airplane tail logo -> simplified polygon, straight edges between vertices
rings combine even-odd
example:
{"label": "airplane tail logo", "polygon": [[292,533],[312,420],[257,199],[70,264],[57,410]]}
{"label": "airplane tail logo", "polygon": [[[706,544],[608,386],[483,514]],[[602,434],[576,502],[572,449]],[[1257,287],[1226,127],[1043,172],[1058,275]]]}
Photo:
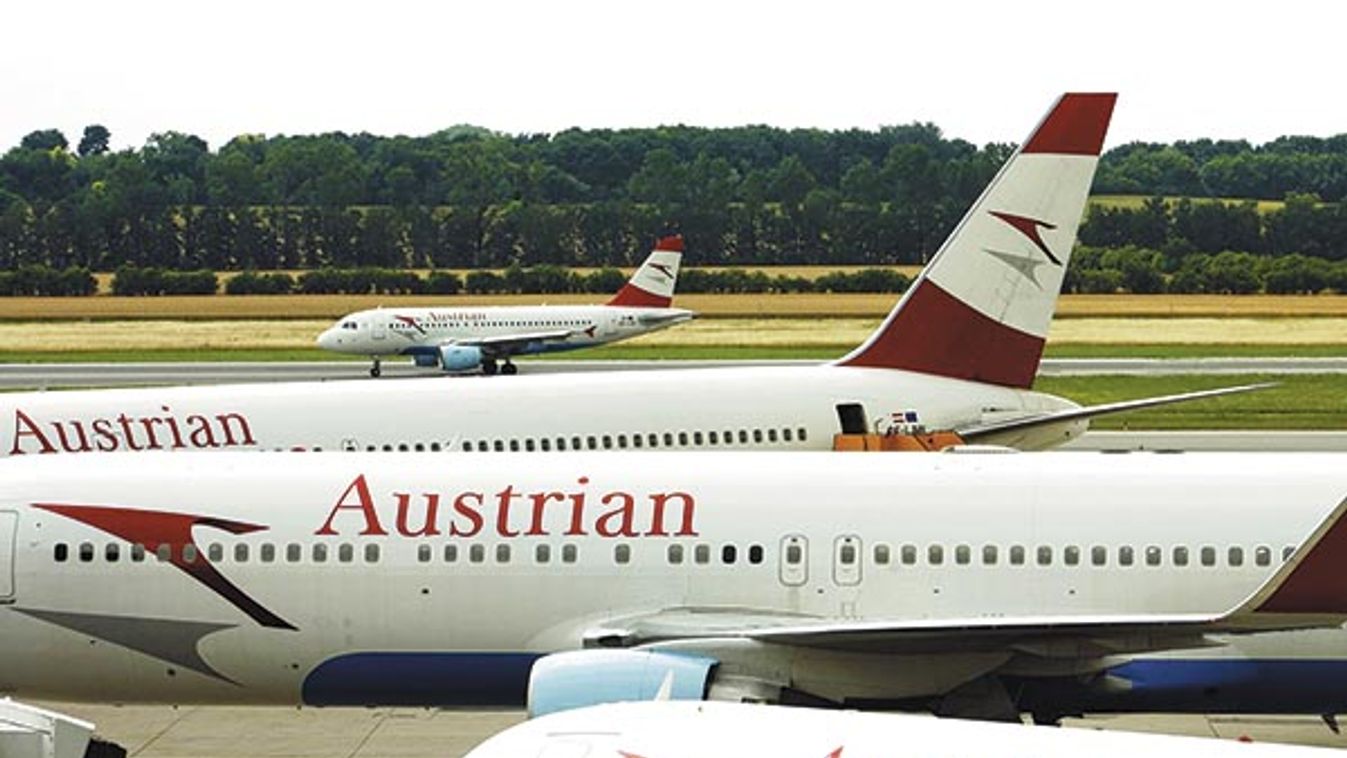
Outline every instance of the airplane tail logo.
{"label": "airplane tail logo", "polygon": [[674,294],[683,248],[682,235],[671,235],[660,239],[649,256],[632,277],[607,304],[612,306],[669,308]]}
{"label": "airplane tail logo", "polygon": [[1026,142],[1010,158],[875,333],[836,365],[900,369],[1018,388],[1030,388],[1036,374],[1050,324],[1116,98],[1114,93],[1069,93],[1062,96]]}

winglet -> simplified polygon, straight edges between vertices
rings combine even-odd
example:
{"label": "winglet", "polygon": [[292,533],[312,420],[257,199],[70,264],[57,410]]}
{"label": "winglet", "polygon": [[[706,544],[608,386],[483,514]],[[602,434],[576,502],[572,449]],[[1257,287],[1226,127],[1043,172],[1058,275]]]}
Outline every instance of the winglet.
{"label": "winglet", "polygon": [[670,235],[659,239],[649,256],[631,278],[606,304],[613,306],[667,308],[671,306],[684,245],[682,235]]}
{"label": "winglet", "polygon": [[1347,498],[1344,498],[1268,581],[1227,617],[1229,621],[1241,626],[1286,628],[1289,615],[1305,617],[1306,625],[1320,625],[1326,620],[1347,619],[1347,531]]}
{"label": "winglet", "polygon": [[1061,97],[1023,146],[1010,158],[882,324],[860,347],[838,361],[836,365],[898,369],[1019,388],[1030,388],[1035,377],[1050,324],[1117,95],[1068,93]]}

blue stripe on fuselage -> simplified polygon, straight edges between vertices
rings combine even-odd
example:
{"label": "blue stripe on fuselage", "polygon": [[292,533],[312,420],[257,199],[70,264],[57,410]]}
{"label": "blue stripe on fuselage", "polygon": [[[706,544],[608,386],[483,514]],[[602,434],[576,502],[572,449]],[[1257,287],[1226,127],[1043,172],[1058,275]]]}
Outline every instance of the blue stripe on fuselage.
{"label": "blue stripe on fuselage", "polygon": [[542,654],[501,652],[494,653],[366,652],[342,655],[323,662],[311,671],[302,683],[302,699],[305,704],[317,706],[354,706],[377,705],[402,706],[524,706],[526,699],[528,678],[531,667]]}
{"label": "blue stripe on fuselage", "polygon": [[1173,712],[1230,713],[1283,713],[1310,714],[1347,712],[1347,659],[1177,659],[1140,659],[1108,670],[1113,686],[1102,686],[1099,681],[1085,682],[1061,680],[1020,680],[1020,705],[1028,710],[1069,713],[1156,711]]}

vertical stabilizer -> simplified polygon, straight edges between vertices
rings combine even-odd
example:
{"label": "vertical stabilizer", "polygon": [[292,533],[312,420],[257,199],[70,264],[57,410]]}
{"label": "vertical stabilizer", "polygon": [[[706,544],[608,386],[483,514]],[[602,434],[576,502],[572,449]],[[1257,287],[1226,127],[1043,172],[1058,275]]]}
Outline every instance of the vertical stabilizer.
{"label": "vertical stabilizer", "polygon": [[653,251],[632,277],[607,304],[612,306],[669,308],[674,294],[683,248],[682,235],[671,235],[659,239]]}
{"label": "vertical stabilizer", "polygon": [[1010,158],[875,333],[836,365],[901,369],[1012,387],[1032,386],[1116,98],[1116,93],[1070,93],[1063,95],[1025,143]]}

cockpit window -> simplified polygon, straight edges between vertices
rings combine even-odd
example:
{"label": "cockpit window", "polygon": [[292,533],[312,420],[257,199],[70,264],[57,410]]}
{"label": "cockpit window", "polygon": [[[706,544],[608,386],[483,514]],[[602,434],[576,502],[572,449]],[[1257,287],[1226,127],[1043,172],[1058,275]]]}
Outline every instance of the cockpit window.
{"label": "cockpit window", "polygon": [[354,330],[358,329],[357,323],[353,321],[346,321],[341,324],[341,328],[347,330]]}

